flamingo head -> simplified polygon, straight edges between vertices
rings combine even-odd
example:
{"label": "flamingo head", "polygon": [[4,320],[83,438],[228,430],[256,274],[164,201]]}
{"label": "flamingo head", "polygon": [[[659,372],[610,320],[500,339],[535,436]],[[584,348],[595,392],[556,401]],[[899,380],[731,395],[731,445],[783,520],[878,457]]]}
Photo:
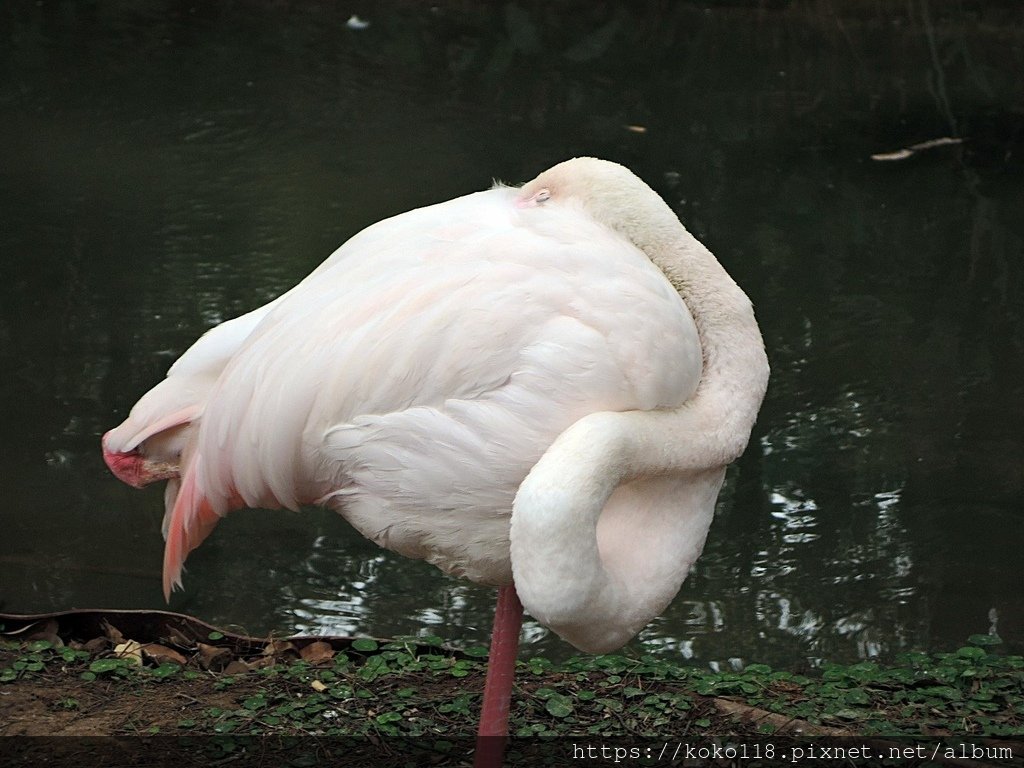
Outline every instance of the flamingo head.
{"label": "flamingo head", "polygon": [[153,482],[178,477],[180,473],[178,463],[149,457],[145,453],[144,443],[129,451],[115,451],[108,448],[107,441],[108,431],[103,440],[103,458],[111,472],[121,481],[136,488],[141,488]]}
{"label": "flamingo head", "polygon": [[192,430],[193,422],[173,420],[170,424],[155,423],[140,431],[130,420],[104,434],[102,440],[102,449],[104,461],[115,476],[130,486],[140,488],[157,481],[180,477],[181,454]]}

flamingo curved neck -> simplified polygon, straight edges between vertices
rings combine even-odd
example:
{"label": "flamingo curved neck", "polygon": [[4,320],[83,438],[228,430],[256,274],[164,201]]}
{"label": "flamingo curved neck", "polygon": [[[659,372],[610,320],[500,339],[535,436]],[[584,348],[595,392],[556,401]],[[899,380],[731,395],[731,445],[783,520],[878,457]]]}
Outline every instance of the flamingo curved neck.
{"label": "flamingo curved neck", "polygon": [[[704,246],[690,235],[656,194],[651,191],[653,225],[644,230],[654,235],[637,244],[665,274],[687,304],[699,332],[704,365],[698,390],[686,403],[672,410],[591,413],[558,436],[521,485],[514,502],[511,529],[511,557],[516,585],[524,606],[533,616],[581,650],[604,653],[622,646],[669,603],[701,551],[727,465],[743,452],[767,386],[768,363],[749,299]],[[617,499],[626,505],[643,498],[643,492],[630,498],[630,483],[648,493],[661,482],[673,496],[659,511],[637,512],[629,547],[616,546],[615,537],[627,533],[622,525],[602,537],[602,518]],[[664,213],[670,214],[675,226],[667,224]]]}

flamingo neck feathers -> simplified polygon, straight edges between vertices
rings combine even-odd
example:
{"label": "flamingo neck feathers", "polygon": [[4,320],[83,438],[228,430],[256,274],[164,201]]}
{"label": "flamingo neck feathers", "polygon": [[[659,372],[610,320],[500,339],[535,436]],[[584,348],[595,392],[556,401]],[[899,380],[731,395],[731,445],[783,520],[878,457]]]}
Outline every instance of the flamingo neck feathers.
{"label": "flamingo neck feathers", "polygon": [[[584,201],[598,220],[608,222],[648,255],[678,291],[695,321],[702,347],[703,373],[695,395],[672,410],[593,413],[579,420],[556,439],[521,484],[514,503],[511,527],[511,558],[516,587],[527,611],[581,650],[599,653],[618,649],[661,611],[674,596],[701,549],[727,465],[743,452],[767,386],[769,366],[750,301],[708,250],[689,233],[659,196],[626,170],[613,165],[614,188],[605,196],[613,202],[602,205],[602,188],[588,189],[597,202]],[[677,478],[678,504],[665,504],[658,515],[638,515],[636,538],[627,547],[602,539],[601,516],[615,493],[660,478]],[[536,183],[552,182],[552,198],[558,193],[557,181],[543,175],[523,189],[528,194]],[[622,172],[627,173],[628,201],[622,198]],[[642,491],[633,497],[643,502]]]}
{"label": "flamingo neck feathers", "polygon": [[657,438],[657,445],[647,444],[636,472],[695,472],[727,465],[739,457],[745,448],[768,384],[769,366],[762,339],[750,300],[709,251],[677,222],[678,235],[675,241],[647,251],[653,262],[664,272],[691,312],[700,338],[703,366],[701,380],[693,397],[674,411],[646,413],[637,424],[645,423]]}

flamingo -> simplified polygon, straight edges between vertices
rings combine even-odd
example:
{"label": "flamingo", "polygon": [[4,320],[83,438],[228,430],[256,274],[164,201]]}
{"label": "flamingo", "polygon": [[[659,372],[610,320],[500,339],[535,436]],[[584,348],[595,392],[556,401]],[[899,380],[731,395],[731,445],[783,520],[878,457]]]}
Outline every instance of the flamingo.
{"label": "flamingo", "polygon": [[[165,596],[181,584],[183,562],[227,512],[244,507],[289,508],[319,504],[336,510],[365,536],[383,547],[500,591],[479,736],[506,735],[511,686],[523,610],[584,653],[606,653],[624,645],[669,604],[701,552],[727,466],[744,450],[766,389],[770,369],[751,303],[707,248],[692,236],[658,194],[624,166],[593,158],[576,158],[556,165],[521,187],[501,186],[388,218],[356,234],[296,286],[272,302],[208,331],[173,364],[165,378],[139,400],[123,423],[102,436],[104,458],[116,477],[136,487],[166,479],[163,584]],[[500,762],[500,749],[484,759],[478,747],[478,764]]]}

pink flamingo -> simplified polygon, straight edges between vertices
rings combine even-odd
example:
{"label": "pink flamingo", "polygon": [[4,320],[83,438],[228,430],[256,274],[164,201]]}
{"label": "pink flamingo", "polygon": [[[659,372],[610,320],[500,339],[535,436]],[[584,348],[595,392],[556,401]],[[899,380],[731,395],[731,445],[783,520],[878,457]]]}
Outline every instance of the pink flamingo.
{"label": "pink flamingo", "polygon": [[[116,476],[134,486],[166,478],[164,592],[181,585],[182,564],[226,512],[245,507],[298,509],[303,504],[328,505],[377,544],[479,583],[500,587],[479,735],[506,736],[513,673],[523,609],[583,652],[604,653],[624,645],[670,603],[703,547],[726,468],[744,449],[767,385],[769,367],[750,301],[707,249],[691,236],[660,197],[626,168],[603,160],[579,158],[556,165],[520,188],[501,186],[395,216],[356,234],[299,284],[273,302],[211,330],[182,355],[164,379],[138,401],[125,421],[103,437],[104,458]],[[478,748],[477,765],[501,763],[501,738]]]}

